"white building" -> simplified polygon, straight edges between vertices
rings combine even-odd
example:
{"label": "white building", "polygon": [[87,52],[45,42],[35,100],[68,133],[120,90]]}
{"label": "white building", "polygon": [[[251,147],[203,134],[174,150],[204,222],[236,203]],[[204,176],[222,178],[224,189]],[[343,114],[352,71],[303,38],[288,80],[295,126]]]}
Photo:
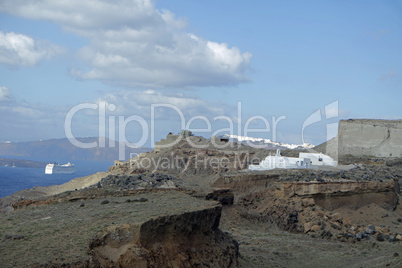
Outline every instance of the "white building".
{"label": "white building", "polygon": [[311,162],[311,165],[320,166],[328,165],[329,166],[337,166],[337,161],[334,161],[330,156],[322,154],[323,153],[299,153],[299,158],[310,158]]}
{"label": "white building", "polygon": [[280,155],[280,150],[278,149],[275,156],[268,156],[262,161],[261,161],[259,165],[249,165],[249,170],[269,170],[277,168],[287,169],[296,168],[309,168],[312,166],[322,166],[326,165],[331,166],[337,166],[337,161],[335,161],[330,157],[326,155],[319,153],[300,153],[298,158],[290,157],[285,157]]}

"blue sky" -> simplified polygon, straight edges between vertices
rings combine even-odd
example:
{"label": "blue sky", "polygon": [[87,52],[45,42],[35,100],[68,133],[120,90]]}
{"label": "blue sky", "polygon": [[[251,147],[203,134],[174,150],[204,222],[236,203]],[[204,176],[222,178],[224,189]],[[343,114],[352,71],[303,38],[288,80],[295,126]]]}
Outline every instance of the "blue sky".
{"label": "blue sky", "polygon": [[[151,104],[172,104],[181,111],[187,124],[192,119],[191,128],[207,128],[203,115],[211,124],[211,131],[195,132],[206,137],[230,125],[226,120],[212,120],[218,116],[227,116],[233,123],[234,134],[243,134],[247,120],[257,115],[247,127],[258,129],[264,128],[264,117],[270,126],[261,132],[252,132],[247,135],[294,143],[308,142],[318,144],[335,134],[326,128],[342,119],[357,118],[402,119],[402,1],[391,0],[377,1],[236,1],[183,0],[59,1],[41,0],[29,2],[20,0],[3,0],[0,4],[0,121],[1,125],[0,140],[22,141],[65,137],[65,119],[70,109],[82,103],[100,104],[104,102],[115,105],[116,110],[106,110],[106,128],[111,130],[116,138],[123,137],[134,144],[144,136],[140,122],[135,120],[125,125],[126,131],[119,127],[118,122],[131,116],[142,117],[149,127],[147,134],[150,138]],[[86,108],[73,116],[72,133],[76,136],[97,136],[99,132],[99,119],[96,111]],[[155,140],[161,139],[168,131],[179,132],[182,123],[177,112],[170,108],[155,109]],[[321,117],[306,127],[302,141],[302,125],[318,110]],[[285,118],[278,123],[275,130],[273,116]],[[241,118],[238,113],[238,102],[241,102]],[[108,124],[112,116],[115,124]]]}

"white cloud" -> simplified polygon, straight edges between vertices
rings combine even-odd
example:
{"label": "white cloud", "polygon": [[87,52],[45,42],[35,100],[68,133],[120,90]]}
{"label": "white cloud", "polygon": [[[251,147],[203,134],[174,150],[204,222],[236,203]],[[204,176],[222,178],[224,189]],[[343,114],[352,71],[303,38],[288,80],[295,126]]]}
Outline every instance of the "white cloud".
{"label": "white cloud", "polygon": [[[31,120],[41,120],[46,118],[50,118],[54,112],[51,107],[40,105],[32,104],[24,102],[10,101],[15,99],[10,95],[2,99],[1,96],[1,86],[0,88],[0,101],[2,104],[0,107],[1,114],[0,118],[3,123],[11,121],[27,122],[36,123]],[[51,110],[50,114],[48,112]]]}
{"label": "white cloud", "polygon": [[[115,109],[106,108],[106,118],[115,117],[116,127],[124,120],[133,116],[141,118],[146,122],[150,135],[148,141],[152,143],[151,137],[154,133],[156,140],[164,138],[167,133],[172,132],[176,133],[184,128],[193,130],[197,135],[210,136],[217,130],[224,129],[226,133],[230,124],[227,120],[215,119],[215,117],[225,115],[230,120],[234,121],[235,108],[228,105],[217,102],[211,102],[203,100],[196,96],[182,93],[174,93],[167,91],[148,90],[144,91],[136,91],[124,90],[126,91],[109,92],[100,97],[97,102],[106,102],[107,107],[115,107]],[[122,133],[126,133],[127,137],[131,142],[135,142],[134,135],[139,141],[139,136],[145,129],[135,122],[129,124],[127,129],[118,128],[119,138]],[[202,132],[197,132],[199,128]]]}
{"label": "white cloud", "polygon": [[[148,90],[144,91],[121,91],[105,93],[99,98],[89,102],[94,103],[107,102],[106,121],[109,128],[110,117],[114,117],[116,134],[120,133],[119,125],[122,117],[125,119],[133,115],[137,116],[145,120],[149,127],[151,126],[151,104],[165,104],[175,106],[176,110],[166,106],[155,108],[155,126],[158,139],[170,131],[180,131],[181,118],[179,113],[182,114],[186,123],[194,116],[205,116],[211,123],[213,128],[219,128],[223,123],[226,128],[228,123],[219,121],[215,122],[212,118],[221,115],[226,115],[232,118],[233,107],[215,102],[209,102],[192,95],[165,91]],[[67,114],[74,106],[60,106],[26,102],[12,97],[10,91],[5,87],[0,87],[0,121],[2,125],[2,132],[0,132],[0,140],[30,140],[60,137],[65,135],[64,124]],[[99,110],[83,109],[74,114],[72,122],[72,130],[75,137],[86,136],[99,136]],[[134,122],[127,127],[127,136],[131,138],[142,133]],[[195,128],[200,125],[204,128],[203,122],[199,120],[190,125]],[[111,109],[110,103],[114,105],[116,109]],[[12,101],[1,101],[9,99],[9,95]],[[105,135],[109,135],[109,129]]]}
{"label": "white cloud", "polygon": [[71,70],[71,74],[81,79],[91,79],[100,80],[106,83],[134,88],[183,88],[195,86],[221,86],[238,84],[250,80],[247,73],[252,56],[249,52],[243,53],[236,47],[230,47],[226,44],[206,40],[184,31],[187,24],[185,20],[176,18],[174,14],[166,10],[158,11],[150,0],[127,0],[113,1],[91,0],[85,1],[77,0],[63,1],[41,0],[30,2],[19,0],[5,0],[0,3],[0,10],[18,16],[31,19],[49,20],[60,25],[65,29],[90,39],[89,45],[81,49],[78,54],[84,65],[78,65]]}
{"label": "white cloud", "polygon": [[61,51],[59,47],[48,43],[44,41],[36,41],[32,38],[26,35],[14,33],[14,32],[5,33],[0,30],[0,63],[2,63],[11,66],[34,66],[40,61],[44,59],[48,59]]}
{"label": "white cloud", "polygon": [[[215,116],[225,114],[225,108],[221,104],[208,102],[197,97],[178,93],[163,93],[153,90],[148,90],[144,91],[122,91],[107,93],[100,97],[96,102],[105,102],[108,104],[114,104],[116,107],[114,114],[127,116],[138,115],[149,120],[151,111],[151,104],[160,105],[158,104],[164,105],[165,104],[174,106],[178,111],[188,118],[197,115],[201,115],[214,117]],[[157,108],[158,113],[157,115],[158,119],[164,119],[168,120],[173,113],[177,117],[177,111],[170,108]],[[161,112],[162,110],[166,112]]]}
{"label": "white cloud", "polygon": [[[62,125],[67,108],[61,107],[24,102],[18,101],[18,98],[14,99],[9,90],[4,90],[5,87],[0,87],[0,122],[2,122],[2,130],[0,134],[0,140],[30,140],[59,137],[62,137],[64,133]],[[5,95],[6,101],[3,100]]]}
{"label": "white cloud", "polygon": [[13,100],[13,97],[10,91],[7,87],[3,86],[0,86],[0,102],[9,102]]}

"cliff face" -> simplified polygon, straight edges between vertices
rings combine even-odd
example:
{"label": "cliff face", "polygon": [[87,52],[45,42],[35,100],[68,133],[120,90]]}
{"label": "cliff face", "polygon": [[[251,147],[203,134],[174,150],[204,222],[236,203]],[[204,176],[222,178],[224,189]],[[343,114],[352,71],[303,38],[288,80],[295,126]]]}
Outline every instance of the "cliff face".
{"label": "cliff face", "polygon": [[313,198],[316,204],[323,208],[330,210],[341,207],[348,207],[354,209],[370,204],[377,204],[385,209],[394,210],[398,202],[398,195],[395,189],[396,189],[398,182],[395,180],[389,180],[384,182],[374,181],[345,181],[323,182],[292,182],[278,183],[276,197],[286,199],[295,196],[303,198]]}
{"label": "cliff face", "polygon": [[353,119],[349,120],[342,120],[339,122],[338,133],[338,150],[339,157],[350,155],[355,156],[393,157],[402,157],[402,120],[372,120],[362,119],[360,120]]}
{"label": "cliff face", "polygon": [[[247,210],[247,217],[255,217],[259,220],[271,221],[284,230],[308,233],[312,236],[331,237],[345,241],[349,239],[361,239],[361,235],[357,235],[352,226],[356,226],[356,215],[364,211],[366,219],[359,219],[359,224],[363,226],[375,224],[382,225],[381,220],[375,217],[381,213],[393,214],[399,200],[399,171],[386,167],[361,165],[349,170],[321,170],[317,169],[293,170],[282,170],[278,169],[260,172],[234,173],[222,174],[213,186],[232,190],[234,194],[235,204],[242,206]],[[376,235],[390,234],[388,229],[377,228]]]}
{"label": "cliff face", "polygon": [[374,203],[383,208],[389,210],[393,210],[396,206],[398,202],[399,184],[399,180],[402,175],[398,170],[385,167],[358,166],[349,170],[338,171],[304,169],[294,170],[278,169],[261,172],[234,173],[222,174],[216,181],[214,185],[215,187],[232,189],[234,193],[235,203],[248,196],[248,194],[263,191],[271,192],[272,196],[276,198],[289,199],[294,197],[305,198],[314,198],[315,202],[324,208],[330,210],[340,207],[350,207],[354,209]]}

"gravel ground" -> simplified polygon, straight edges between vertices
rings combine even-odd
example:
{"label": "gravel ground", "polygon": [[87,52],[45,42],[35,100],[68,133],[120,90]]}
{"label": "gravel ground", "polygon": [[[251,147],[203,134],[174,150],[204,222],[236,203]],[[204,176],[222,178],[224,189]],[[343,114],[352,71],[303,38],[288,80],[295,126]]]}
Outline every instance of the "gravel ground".
{"label": "gravel ground", "polygon": [[88,259],[88,243],[98,233],[103,231],[109,226],[116,225],[141,223],[154,217],[179,214],[211,207],[217,203],[194,198],[186,194],[175,191],[164,191],[162,192],[116,197],[110,197],[99,199],[78,200],[74,202],[69,202],[38,206],[32,206],[5,214],[0,217],[0,267],[22,267],[27,265],[45,265],[51,263],[61,265],[65,262],[72,263],[78,263]]}
{"label": "gravel ground", "polygon": [[372,240],[362,241],[357,243],[343,242],[318,238],[313,238],[303,234],[296,234],[287,232],[280,230],[277,226],[267,222],[246,219],[242,217],[242,212],[236,205],[223,208],[220,228],[233,236],[239,243],[239,247],[241,256],[240,261],[240,267],[354,267],[402,267],[402,246],[400,242],[380,242]]}

